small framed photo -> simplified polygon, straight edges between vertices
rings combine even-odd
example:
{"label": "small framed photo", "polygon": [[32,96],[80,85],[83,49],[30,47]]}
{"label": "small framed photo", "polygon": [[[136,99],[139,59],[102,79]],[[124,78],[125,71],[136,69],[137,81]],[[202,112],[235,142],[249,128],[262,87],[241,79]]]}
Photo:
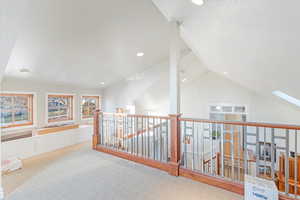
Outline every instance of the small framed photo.
{"label": "small framed photo", "polygon": [[[269,143],[259,142],[259,160],[265,160],[269,162],[271,162],[272,154],[271,156],[272,150],[271,151],[272,146],[271,143]],[[274,162],[276,162],[276,144],[273,145],[273,150]]]}

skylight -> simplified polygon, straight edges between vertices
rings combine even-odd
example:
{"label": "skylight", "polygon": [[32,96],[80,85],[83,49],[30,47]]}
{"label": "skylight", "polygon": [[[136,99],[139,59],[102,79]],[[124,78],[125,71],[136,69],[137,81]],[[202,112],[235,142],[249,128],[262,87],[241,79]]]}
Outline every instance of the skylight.
{"label": "skylight", "polygon": [[190,1],[196,5],[200,6],[204,4],[204,0],[192,0]]}
{"label": "skylight", "polygon": [[286,101],[299,107],[300,107],[300,100],[296,98],[290,96],[283,92],[279,91],[273,91],[272,94]]}

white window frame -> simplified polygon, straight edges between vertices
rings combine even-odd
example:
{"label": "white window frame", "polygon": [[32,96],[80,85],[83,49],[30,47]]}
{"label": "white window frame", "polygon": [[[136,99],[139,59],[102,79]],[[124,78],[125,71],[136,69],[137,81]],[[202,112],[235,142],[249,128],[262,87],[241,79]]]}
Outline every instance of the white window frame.
{"label": "white window frame", "polygon": [[93,117],[89,118],[83,118],[82,111],[82,105],[81,105],[83,97],[98,97],[99,99],[98,103],[98,107],[101,111],[102,107],[101,109],[102,105],[102,99],[101,95],[97,94],[81,94],[79,101],[79,109],[80,119],[83,121],[89,121],[93,119]]}
{"label": "white window frame", "polygon": [[[76,94],[68,93],[46,93],[45,98],[46,96],[45,101],[45,123],[47,126],[50,125],[56,125],[68,123],[74,123],[75,121],[75,115],[76,117],[75,112],[76,111],[75,108],[76,107],[75,105],[76,101],[75,103]],[[60,95],[73,96],[72,101],[73,106],[72,107],[73,111],[72,109],[72,120],[68,120],[53,122],[49,122],[48,117],[48,97],[51,95],[58,95],[58,96]]]}
{"label": "white window frame", "polygon": [[20,91],[0,91],[1,94],[24,94],[33,95],[32,104],[32,116],[33,114],[32,121],[32,125],[19,126],[17,127],[1,128],[1,132],[6,133],[4,132],[10,131],[26,129],[32,129],[36,127],[37,121],[37,97],[36,92]]}
{"label": "white window frame", "polygon": [[[247,105],[226,103],[216,103],[214,104],[209,104],[208,109],[209,116],[211,114],[217,113],[220,114],[241,114],[248,115],[248,107]],[[226,106],[231,107],[233,108],[232,112],[214,111],[216,112],[210,110],[210,108],[213,106],[217,106],[224,107]],[[234,107],[245,107],[245,112],[234,112]]]}

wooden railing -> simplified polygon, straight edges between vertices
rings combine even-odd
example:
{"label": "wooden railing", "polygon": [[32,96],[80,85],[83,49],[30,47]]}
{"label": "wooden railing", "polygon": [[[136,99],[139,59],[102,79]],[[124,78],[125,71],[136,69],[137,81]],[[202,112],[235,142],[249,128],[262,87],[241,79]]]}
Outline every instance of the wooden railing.
{"label": "wooden railing", "polygon": [[98,129],[99,131],[99,135],[94,137],[99,141],[95,142],[99,145],[94,148],[105,148],[110,150],[128,154],[128,155],[133,156],[151,161],[157,161],[167,163],[169,158],[169,140],[170,118],[168,117],[151,116],[139,115],[129,115],[105,113],[101,113],[99,119]]}
{"label": "wooden railing", "polygon": [[222,188],[239,194],[243,194],[243,183],[245,174],[272,180],[276,183],[281,194],[279,199],[288,199],[292,197],[298,198],[300,194],[300,154],[298,154],[298,133],[300,126],[264,123],[219,121],[183,118],[179,115],[159,116],[131,115],[104,113],[97,111],[94,117],[94,123],[93,148],[99,151],[104,152],[166,171],[170,174],[176,176],[182,176]]}

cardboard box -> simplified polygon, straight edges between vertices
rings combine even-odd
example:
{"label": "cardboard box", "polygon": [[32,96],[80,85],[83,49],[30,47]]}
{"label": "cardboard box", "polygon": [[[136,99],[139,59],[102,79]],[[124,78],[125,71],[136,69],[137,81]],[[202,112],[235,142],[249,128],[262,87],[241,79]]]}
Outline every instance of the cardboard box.
{"label": "cardboard box", "polygon": [[260,178],[254,177],[249,175],[245,175],[245,200],[278,200],[278,190],[274,182],[275,181],[272,181]]}

